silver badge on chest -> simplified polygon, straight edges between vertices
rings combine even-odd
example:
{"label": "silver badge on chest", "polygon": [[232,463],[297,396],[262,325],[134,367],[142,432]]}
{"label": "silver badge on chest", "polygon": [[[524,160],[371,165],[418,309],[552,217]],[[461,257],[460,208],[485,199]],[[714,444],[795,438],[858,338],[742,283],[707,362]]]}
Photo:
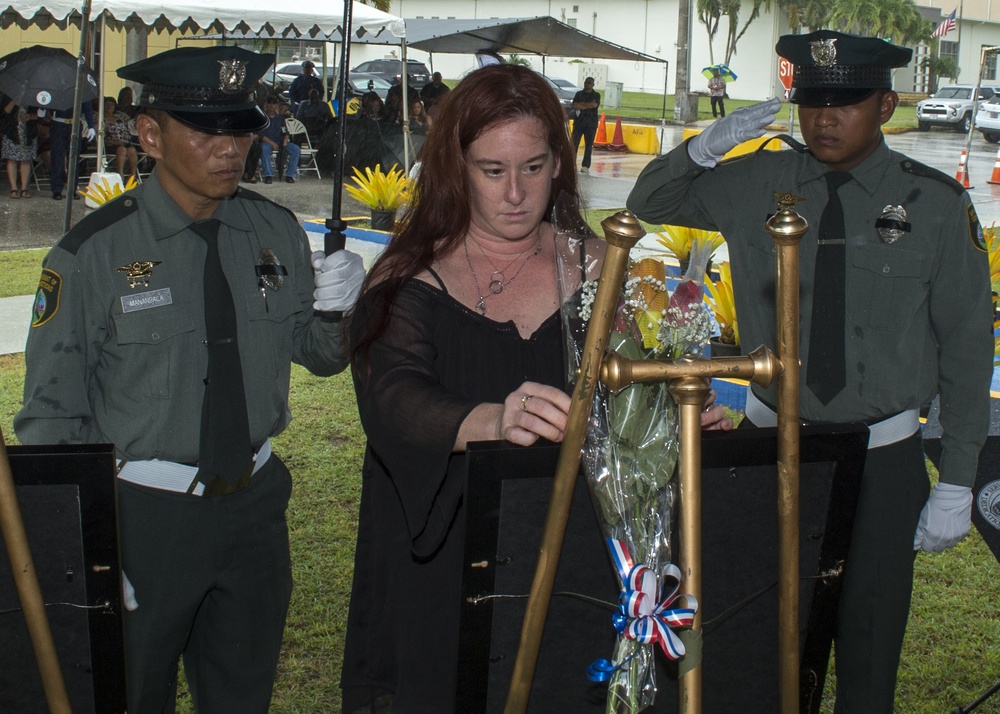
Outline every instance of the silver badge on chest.
{"label": "silver badge on chest", "polygon": [[903,206],[890,204],[885,207],[880,217],[876,222],[876,226],[880,237],[885,244],[892,244],[896,242],[906,234],[910,229],[910,225],[907,219],[907,213]]}

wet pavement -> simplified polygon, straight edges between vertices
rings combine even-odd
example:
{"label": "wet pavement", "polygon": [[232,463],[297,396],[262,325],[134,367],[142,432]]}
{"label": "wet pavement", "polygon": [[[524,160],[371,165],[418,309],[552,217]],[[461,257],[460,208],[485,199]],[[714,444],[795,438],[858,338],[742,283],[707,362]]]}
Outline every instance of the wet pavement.
{"label": "wet pavement", "polygon": [[[32,188],[33,198],[12,200],[0,193],[0,250],[51,247],[63,232],[65,202],[52,200],[49,191]],[[622,208],[640,170],[654,157],[648,155],[630,154],[623,155],[595,152],[590,173],[580,175],[580,184],[585,206],[592,208]],[[288,207],[303,221],[322,220],[332,215],[332,178],[317,179],[311,171],[294,184],[285,183],[242,185]],[[933,130],[928,133],[911,132],[887,135],[890,147],[955,177],[966,136],[951,131]],[[984,226],[1000,221],[1000,186],[988,183],[998,159],[997,146],[987,144],[977,132],[973,138],[968,165],[972,197]],[[683,126],[668,125],[657,129],[664,152],[682,142]],[[368,211],[345,195],[342,204],[342,216],[366,216]],[[82,200],[73,203],[73,223],[86,213]]]}
{"label": "wet pavement", "polygon": [[[51,193],[31,187],[33,198],[15,200],[0,198],[0,266],[3,250],[51,247],[63,233],[65,202],[51,199]],[[622,208],[638,174],[653,157],[648,155],[594,152],[590,173],[580,175],[580,187],[586,207],[594,209]],[[311,171],[294,184],[285,183],[242,185],[286,206],[304,223],[315,249],[322,248],[323,221],[332,215],[333,180],[328,177],[319,180]],[[951,131],[932,130],[928,133],[911,132],[887,135],[891,147],[952,176],[956,174],[967,137]],[[1000,221],[1000,185],[989,184],[995,165],[1000,159],[996,145],[987,144],[978,133],[973,138],[968,166],[972,197],[983,225],[987,226]],[[0,353],[22,351],[27,330],[26,317],[31,298],[10,298],[0,301]],[[658,129],[662,151],[667,152],[683,140],[683,126],[667,125]],[[348,247],[364,255],[368,264],[381,249],[380,244],[350,239]],[[341,217],[368,217],[368,210],[343,194]],[[79,221],[88,211],[81,201],[73,201],[73,222]],[[709,122],[698,122],[704,128]]]}

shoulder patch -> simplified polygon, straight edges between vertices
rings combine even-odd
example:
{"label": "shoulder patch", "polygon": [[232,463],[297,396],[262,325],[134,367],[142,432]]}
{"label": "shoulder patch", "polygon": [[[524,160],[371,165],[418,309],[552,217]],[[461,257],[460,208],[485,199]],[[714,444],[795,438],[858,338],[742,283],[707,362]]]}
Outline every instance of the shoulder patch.
{"label": "shoulder patch", "polygon": [[95,211],[84,217],[69,230],[58,242],[57,246],[76,256],[81,246],[94,234],[107,228],[130,215],[138,210],[138,202],[135,197],[126,193]]}
{"label": "shoulder patch", "polygon": [[900,162],[900,168],[905,173],[924,178],[936,180],[946,185],[958,194],[962,194],[965,190],[961,184],[952,177],[938,170],[908,158]]}
{"label": "shoulder patch", "polygon": [[263,202],[270,204],[283,210],[297,222],[299,222],[293,211],[282,205],[256,192],[246,189],[240,186],[235,196],[247,200]]}
{"label": "shoulder patch", "polygon": [[58,311],[63,281],[61,275],[52,269],[43,268],[32,309],[32,328],[39,327],[51,319]]}
{"label": "shoulder patch", "polygon": [[988,252],[988,247],[983,230],[981,226],[973,204],[970,203],[967,207],[967,214],[969,226],[970,238],[975,248],[983,252]]}

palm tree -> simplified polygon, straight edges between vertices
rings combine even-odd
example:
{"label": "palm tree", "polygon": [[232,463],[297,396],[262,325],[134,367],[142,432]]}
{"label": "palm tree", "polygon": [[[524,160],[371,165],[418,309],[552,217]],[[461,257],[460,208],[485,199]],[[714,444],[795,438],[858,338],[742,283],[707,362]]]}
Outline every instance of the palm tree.
{"label": "palm tree", "polygon": [[378,10],[389,13],[391,5],[391,0],[358,0],[364,4],[374,7]]}

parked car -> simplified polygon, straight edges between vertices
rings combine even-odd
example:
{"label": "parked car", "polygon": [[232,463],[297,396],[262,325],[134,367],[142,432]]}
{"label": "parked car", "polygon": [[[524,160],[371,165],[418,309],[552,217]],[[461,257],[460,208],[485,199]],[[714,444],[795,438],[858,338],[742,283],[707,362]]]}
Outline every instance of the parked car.
{"label": "parked car", "polygon": [[972,101],[975,85],[948,85],[941,88],[929,98],[918,102],[916,109],[919,131],[927,131],[933,126],[951,127],[960,132],[967,133],[971,128],[980,103],[994,97],[1000,89],[992,86],[981,86],[977,102]]}
{"label": "parked car", "polygon": [[571,82],[565,79],[550,77],[543,75],[558,96],[561,103],[567,116],[571,116],[573,100],[577,92],[582,91],[582,89]]}
{"label": "parked car", "polygon": [[[302,62],[306,60],[292,62],[280,63],[276,65],[276,73],[288,82],[289,86],[302,72]],[[335,72],[335,68],[331,65],[326,65],[326,72],[327,77],[333,76]],[[323,72],[323,67],[319,65],[314,66],[314,72],[317,77],[322,76]]]}
{"label": "parked car", "polygon": [[975,123],[976,129],[982,133],[985,140],[990,143],[996,143],[1000,142],[1000,94],[992,98],[981,103],[975,119]]}
{"label": "parked car", "polygon": [[[381,59],[363,62],[352,69],[352,72],[375,74],[391,84],[397,84],[401,82],[401,60],[395,59]],[[410,58],[407,63],[408,87],[420,91],[430,80],[430,72],[424,63]]]}
{"label": "parked car", "polygon": [[387,81],[376,75],[352,71],[349,74],[348,82],[349,90],[349,96],[359,96],[370,91],[374,91],[384,102],[391,86]]}

